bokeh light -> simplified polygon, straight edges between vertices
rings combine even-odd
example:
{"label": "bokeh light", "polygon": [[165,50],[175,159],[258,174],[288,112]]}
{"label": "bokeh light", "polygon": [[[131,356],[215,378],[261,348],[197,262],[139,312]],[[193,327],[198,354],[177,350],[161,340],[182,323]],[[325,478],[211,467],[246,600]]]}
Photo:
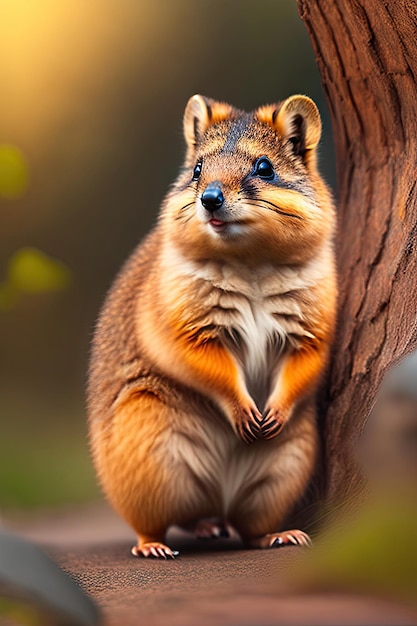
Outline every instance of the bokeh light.
{"label": "bokeh light", "polygon": [[28,181],[28,166],[25,158],[22,152],[16,146],[4,144],[0,144],[0,197],[11,198],[17,198],[23,195],[27,187]]}
{"label": "bokeh light", "polygon": [[15,253],[11,258],[9,262],[8,275],[9,284],[18,291],[25,293],[43,293],[53,291],[60,291],[67,288],[71,280],[71,273],[68,267],[59,260],[51,258],[41,251],[34,248],[22,248]]}

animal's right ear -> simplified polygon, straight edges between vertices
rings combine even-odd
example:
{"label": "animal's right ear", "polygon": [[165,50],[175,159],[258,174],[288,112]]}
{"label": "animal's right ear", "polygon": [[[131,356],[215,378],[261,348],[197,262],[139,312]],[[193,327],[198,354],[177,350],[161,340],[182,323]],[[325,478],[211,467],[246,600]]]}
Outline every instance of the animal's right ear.
{"label": "animal's right ear", "polygon": [[188,146],[193,147],[199,143],[207,128],[215,123],[228,118],[233,110],[233,107],[225,103],[215,101],[200,95],[194,95],[188,102],[185,111],[183,121],[184,135]]}

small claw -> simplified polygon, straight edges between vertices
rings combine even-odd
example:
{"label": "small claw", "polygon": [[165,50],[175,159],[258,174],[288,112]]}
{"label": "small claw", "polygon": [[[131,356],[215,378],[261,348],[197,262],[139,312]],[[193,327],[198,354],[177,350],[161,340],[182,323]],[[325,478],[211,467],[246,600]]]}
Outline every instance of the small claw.
{"label": "small claw", "polygon": [[278,427],[277,426],[277,424],[275,420],[273,422],[269,422],[266,426],[262,426],[262,431],[261,429],[262,434],[266,434],[267,433],[274,428]]}
{"label": "small claw", "polygon": [[236,434],[237,434],[239,438],[240,438],[246,443],[247,443],[246,438],[243,428],[241,424],[236,424],[235,427]]}
{"label": "small claw", "polygon": [[242,430],[246,437],[245,438],[246,443],[251,443],[256,440],[256,437],[250,429],[249,426],[244,424],[243,426],[242,424]]}
{"label": "small claw", "polygon": [[254,418],[257,423],[257,424],[261,425],[263,420],[263,416],[259,411],[251,410],[252,417]]}
{"label": "small claw", "polygon": [[229,538],[230,536],[229,530],[224,526],[213,527],[211,538],[217,539],[218,538]]}
{"label": "small claw", "polygon": [[273,439],[278,435],[279,431],[272,431],[274,432],[267,433],[264,437],[264,439],[268,441]]}
{"label": "small claw", "polygon": [[264,423],[267,419],[267,418],[270,413],[270,409],[268,408],[266,409],[265,409],[261,416],[261,423]]}
{"label": "small claw", "polygon": [[289,530],[277,533],[272,533],[252,539],[250,542],[251,547],[258,548],[278,548],[282,546],[289,546],[293,545],[300,546],[310,546],[311,541],[308,535],[302,531],[294,529],[295,530]]}
{"label": "small claw", "polygon": [[262,426],[262,432],[264,433],[274,428],[279,427],[279,423],[274,419],[267,423],[267,424]]}
{"label": "small claw", "polygon": [[281,426],[279,424],[277,427],[271,430],[270,430],[266,433],[264,433],[264,439],[268,439],[267,440],[271,439],[275,437],[279,434],[281,430]]}
{"label": "small claw", "polygon": [[268,418],[262,423],[261,428],[262,432],[264,432],[270,428],[274,427],[276,425],[280,424],[280,423],[272,414],[268,416]]}
{"label": "small claw", "polygon": [[276,537],[278,538],[274,538],[270,544],[271,547],[277,547],[282,545],[283,543],[283,541],[281,537]]}
{"label": "small claw", "polygon": [[263,412],[262,415],[262,423],[265,425],[272,419],[279,422],[286,421],[286,417],[288,412],[284,409],[280,409],[273,404],[268,406]]}
{"label": "small claw", "polygon": [[283,532],[268,534],[253,540],[251,543],[252,547],[263,548],[278,548],[282,546],[289,546],[293,545],[300,546],[307,546],[311,545],[311,541],[308,535],[302,531],[296,530],[283,531]]}
{"label": "small claw", "polygon": [[238,429],[238,433],[240,437],[243,441],[244,443],[249,444],[250,442],[250,441],[246,432],[243,426],[239,426]]}
{"label": "small claw", "polygon": [[273,411],[273,409],[266,409],[263,415],[263,422],[261,426],[261,432],[264,439],[270,439],[276,436],[282,429],[285,424],[285,419],[280,414]]}
{"label": "small claw", "polygon": [[162,557],[163,559],[167,560],[168,557],[173,559],[180,553],[177,551],[173,551],[168,547],[161,544],[155,543],[153,544],[145,544],[140,547],[137,545],[133,546],[131,550],[132,554],[137,557],[147,558],[151,557],[159,559]]}
{"label": "small claw", "polygon": [[303,544],[309,547],[312,546],[312,541],[308,534],[303,532],[304,531],[300,531],[298,535],[299,540],[301,540]]}
{"label": "small claw", "polygon": [[256,433],[258,432],[258,428],[257,425],[250,421],[246,423],[246,427],[252,435],[256,437]]}

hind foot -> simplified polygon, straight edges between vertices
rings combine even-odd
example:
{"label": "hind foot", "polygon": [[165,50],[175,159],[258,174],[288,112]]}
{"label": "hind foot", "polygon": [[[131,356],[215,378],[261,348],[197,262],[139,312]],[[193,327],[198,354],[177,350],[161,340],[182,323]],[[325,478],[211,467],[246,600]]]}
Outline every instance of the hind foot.
{"label": "hind foot", "polygon": [[266,534],[264,536],[248,540],[248,545],[253,548],[268,549],[281,547],[287,545],[292,545],[311,546],[312,542],[308,534],[299,530],[290,530],[282,532]]}
{"label": "hind foot", "polygon": [[233,528],[226,522],[214,518],[212,519],[203,519],[198,521],[195,525],[193,531],[196,538],[201,539],[207,539],[228,538],[233,536],[234,532]]}
{"label": "hind foot", "polygon": [[162,543],[158,542],[146,542],[132,547],[131,552],[134,556],[140,557],[151,558],[164,558],[166,561],[168,558],[175,559],[175,557],[179,555],[179,551],[174,551],[170,548]]}

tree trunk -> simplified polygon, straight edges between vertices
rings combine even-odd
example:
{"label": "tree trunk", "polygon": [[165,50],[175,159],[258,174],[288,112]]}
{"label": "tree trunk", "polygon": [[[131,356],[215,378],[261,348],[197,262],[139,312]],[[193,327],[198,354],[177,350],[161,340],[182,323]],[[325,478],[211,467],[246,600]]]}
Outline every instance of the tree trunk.
{"label": "tree trunk", "polygon": [[332,118],[338,173],[338,208],[339,222],[336,246],[338,259],[340,292],[338,328],[327,388],[325,409],[323,414],[324,452],[322,495],[331,501],[360,487],[363,478],[352,460],[352,448],[360,435],[375,399],[376,392],[387,369],[415,347],[417,342],[417,94],[417,3],[413,0],[299,0],[299,11],[310,35]]}

